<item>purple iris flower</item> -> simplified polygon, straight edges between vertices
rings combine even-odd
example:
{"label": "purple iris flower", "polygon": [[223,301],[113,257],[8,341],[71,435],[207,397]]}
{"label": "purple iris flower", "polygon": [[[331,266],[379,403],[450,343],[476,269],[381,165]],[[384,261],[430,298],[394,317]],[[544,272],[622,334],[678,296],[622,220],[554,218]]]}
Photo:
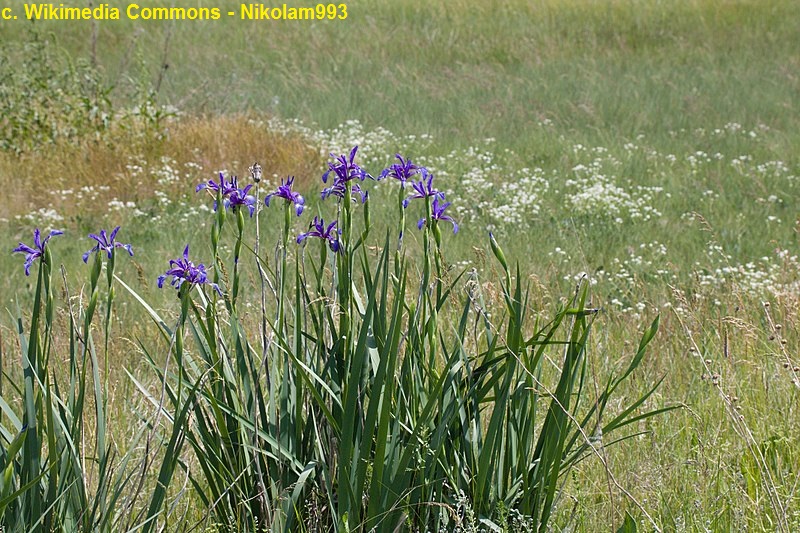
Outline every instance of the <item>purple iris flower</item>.
{"label": "purple iris flower", "polygon": [[25,275],[29,276],[31,267],[34,260],[43,256],[44,255],[45,247],[50,238],[57,235],[62,235],[63,231],[53,230],[42,240],[40,231],[37,227],[34,231],[34,242],[33,247],[27,245],[21,242],[19,244],[13,251],[15,253],[25,253],[26,255],[24,266],[25,268]]}
{"label": "purple iris flower", "polygon": [[[334,196],[343,199],[345,195],[346,190],[344,182],[337,180],[332,186],[325,189],[321,192],[321,198],[324,200],[330,196]],[[361,196],[361,204],[366,202],[368,198],[368,192],[362,189],[359,184],[353,184],[351,187],[351,191],[354,196],[352,201],[356,201],[355,195]]]}
{"label": "purple iris flower", "polygon": [[[238,190],[238,179],[235,175],[226,181],[222,172],[219,173],[219,183],[217,183],[212,179],[205,183],[199,184],[196,188],[196,192],[203,190],[208,190],[216,199],[216,193],[219,192],[222,198],[227,198],[232,194]],[[215,212],[217,209],[217,202],[215,198],[213,207]]]}
{"label": "purple iris flower", "polygon": [[249,210],[251,218],[255,211],[256,200],[254,196],[247,194],[253,185],[251,184],[242,189],[236,189],[230,193],[230,194],[224,201],[225,208],[231,208],[235,209],[241,207],[247,207]]}
{"label": "purple iris flower", "polygon": [[[458,233],[459,227],[455,220],[443,212],[452,204],[449,202],[440,203],[440,199],[437,195],[434,199],[431,206],[431,221],[447,221],[453,224],[453,234]],[[426,218],[421,218],[418,222],[418,228],[421,230],[426,221]]]}
{"label": "purple iris flower", "polygon": [[[158,287],[163,289],[163,284],[167,277],[172,276],[171,285],[176,288],[180,288],[183,283],[187,282],[192,285],[199,285],[208,283],[206,270],[204,264],[195,265],[188,257],[189,246],[187,243],[182,258],[170,260],[170,268],[162,275],[158,279]],[[221,295],[221,292],[218,285],[214,283],[209,284]]]}
{"label": "purple iris flower", "polygon": [[367,178],[375,179],[357,164],[354,161],[359,146],[355,146],[351,151],[349,156],[343,155],[337,156],[332,153],[329,155],[337,161],[328,163],[329,168],[322,176],[322,182],[327,183],[328,176],[332,173],[335,173],[334,184],[338,181],[346,182],[356,178],[362,181]]}
{"label": "purple iris flower", "polygon": [[327,240],[331,249],[335,252],[338,252],[340,248],[338,237],[339,235],[335,228],[337,224],[337,221],[332,221],[326,228],[324,219],[315,216],[314,220],[309,227],[309,232],[301,233],[297,238],[297,243],[300,244],[308,237],[316,237]]}
{"label": "purple iris flower", "polygon": [[112,253],[115,248],[123,248],[128,252],[130,256],[134,255],[130,244],[124,244],[116,242],[115,239],[117,234],[120,229],[119,225],[108,235],[105,230],[101,230],[99,235],[95,234],[89,234],[89,237],[98,243],[90,250],[83,254],[83,260],[86,264],[92,252],[98,252],[102,251],[107,253],[108,259],[112,259]]}
{"label": "purple iris flower", "polygon": [[396,157],[399,161],[399,163],[395,163],[384,169],[380,174],[379,179],[383,179],[387,177],[391,177],[400,181],[402,186],[404,187],[407,181],[424,169],[412,163],[410,159],[404,159],[400,154],[396,154]]}
{"label": "purple iris flower", "polygon": [[411,183],[414,191],[411,196],[410,196],[403,201],[403,206],[407,207],[410,202],[410,200],[418,198],[422,199],[433,196],[434,197],[444,199],[445,197],[444,193],[433,188],[432,185],[432,181],[435,176],[423,167],[420,172],[422,178],[418,181],[412,181]]}
{"label": "purple iris flower", "polygon": [[219,183],[217,183],[212,179],[205,183],[197,184],[196,192],[206,189],[215,193],[220,190],[223,197],[227,197],[238,188],[238,180],[235,176],[226,181],[222,172],[219,172]]}
{"label": "purple iris flower", "polygon": [[276,191],[270,194],[265,197],[265,205],[269,207],[271,198],[274,196],[284,199],[294,204],[297,216],[301,214],[304,209],[305,199],[298,193],[292,191],[293,181],[294,183],[294,177],[290,177],[286,180],[282,180],[281,184]]}

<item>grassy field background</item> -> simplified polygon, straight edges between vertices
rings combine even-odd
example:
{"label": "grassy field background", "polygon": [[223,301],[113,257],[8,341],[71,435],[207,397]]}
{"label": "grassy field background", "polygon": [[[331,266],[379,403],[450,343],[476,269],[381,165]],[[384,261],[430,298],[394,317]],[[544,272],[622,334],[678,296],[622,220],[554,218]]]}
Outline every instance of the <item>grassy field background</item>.
{"label": "grassy field background", "polygon": [[[96,62],[102,86],[109,87],[107,110],[117,118],[106,132],[0,152],[2,244],[8,251],[35,226],[62,228],[75,235],[123,223],[124,241],[134,243],[136,264],[121,265],[124,275],[143,278],[151,301],[174,311],[171,295],[155,290],[155,279],[187,240],[200,251],[208,244],[201,206],[193,187],[223,169],[244,177],[251,162],[260,161],[271,179],[293,173],[314,207],[326,155],[360,144],[366,167],[376,175],[398,151],[432,168],[445,185],[463,231],[447,241],[449,261],[486,272],[486,232],[492,229],[535,288],[534,309],[546,314],[585,277],[592,286],[592,303],[601,308],[591,357],[598,380],[630,359],[642,327],[660,313],[663,321],[653,354],[629,395],[664,377],[650,407],[679,404],[685,407],[645,424],[639,437],[606,448],[608,469],[592,458],[580,464],[565,482],[554,527],[558,530],[607,531],[629,510],[647,530],[646,511],[664,531],[774,530],[777,513],[800,527],[798,425],[800,263],[798,251],[800,164],[800,41],[797,37],[800,4],[787,0],[658,2],[654,0],[594,2],[456,1],[438,4],[416,0],[348,2],[348,20],[283,23],[224,20],[217,22],[102,22],[93,30],[92,22],[21,22],[3,25],[3,72],[9,111],[27,104],[24,88],[14,89],[26,69],[36,76],[29,43],[45,41],[50,66],[62,70]],[[17,256],[0,259],[4,303],[9,309],[28,298]],[[141,363],[124,340],[137,334],[136,315],[120,309],[120,364],[135,372]],[[91,245],[65,242],[54,248],[71,276],[81,276],[80,254]],[[130,383],[120,370],[114,410],[121,428],[129,421]],[[36,105],[56,109],[60,97],[53,93]],[[373,195],[387,206],[391,201],[378,185]],[[13,335],[3,333],[4,352]]]}

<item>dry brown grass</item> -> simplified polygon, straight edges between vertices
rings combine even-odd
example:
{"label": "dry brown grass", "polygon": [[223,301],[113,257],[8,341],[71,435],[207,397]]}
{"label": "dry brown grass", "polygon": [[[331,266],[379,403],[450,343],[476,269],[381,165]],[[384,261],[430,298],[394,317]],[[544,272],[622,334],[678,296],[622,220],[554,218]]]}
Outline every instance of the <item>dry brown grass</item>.
{"label": "dry brown grass", "polygon": [[[0,217],[9,218],[45,207],[53,207],[63,216],[91,214],[93,204],[105,211],[107,202],[114,198],[123,201],[140,201],[153,195],[155,181],[152,176],[139,176],[134,179],[126,167],[132,162],[157,165],[161,158],[168,157],[180,164],[191,162],[199,164],[197,182],[211,178],[218,169],[228,169],[243,177],[247,175],[247,168],[257,160],[262,166],[265,177],[295,175],[299,185],[305,186],[317,175],[322,164],[321,155],[307,145],[300,136],[270,131],[262,121],[244,114],[222,116],[187,116],[170,119],[159,131],[131,131],[120,126],[100,140],[88,139],[78,142],[44,146],[40,149],[19,156],[9,153],[0,153],[0,186],[7,196],[0,206]],[[79,190],[83,187],[93,187],[98,195],[89,201],[79,202],[72,196],[53,195],[52,191],[67,189]]]}

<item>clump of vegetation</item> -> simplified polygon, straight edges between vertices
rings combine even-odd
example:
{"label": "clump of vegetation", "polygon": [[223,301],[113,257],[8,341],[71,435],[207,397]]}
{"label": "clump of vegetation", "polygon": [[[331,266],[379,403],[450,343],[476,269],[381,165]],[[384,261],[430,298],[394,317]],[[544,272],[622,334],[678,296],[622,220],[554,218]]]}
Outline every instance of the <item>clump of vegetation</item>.
{"label": "clump of vegetation", "polygon": [[[476,523],[496,530],[514,520],[544,531],[556,506],[562,477],[588,455],[603,460],[603,447],[636,433],[634,424],[670,408],[639,412],[659,382],[633,400],[619,400],[616,391],[641,363],[659,322],[648,327],[626,369],[597,388],[591,386],[586,347],[596,309],[587,308],[585,286],[549,319],[531,318],[528,291],[517,267],[511,269],[499,244],[490,236],[490,248],[500,266],[499,286],[505,311],[498,319],[487,314],[477,273],[451,269],[446,258],[446,229],[459,230],[430,171],[403,158],[374,178],[355,161],[357,148],[334,158],[323,176],[329,223],[317,215],[303,234],[292,236],[293,218],[302,216],[308,206],[289,178],[262,199],[260,165],[251,167],[252,184],[222,174],[195,187],[213,200],[210,263],[197,262],[188,245],[157,280],[159,288],[175,287],[180,306],[177,318],[163,318],[133,287],[114,274],[120,251],[133,255],[133,246],[116,241],[119,228],[90,235],[94,246],[82,256],[86,263],[93,256],[86,304],[74,305],[64,284],[68,322],[61,331],[56,324],[50,237],[35,231],[33,246],[21,243],[14,251],[25,254],[25,274],[39,264],[31,319],[18,318],[23,380],[15,399],[2,405],[9,421],[0,427],[5,441],[2,522],[8,528],[33,523],[32,530],[144,530],[193,526],[227,531],[302,530],[310,525],[340,531],[445,530]],[[108,431],[107,409],[110,330],[117,285],[140,303],[163,340],[160,345],[139,344],[159,383],[155,390],[130,376],[151,409],[141,412],[142,428],[122,447]],[[374,253],[368,181],[394,178],[398,193],[396,224]],[[413,262],[403,244],[407,211],[417,212],[422,251]],[[283,225],[272,261],[260,239],[262,222]],[[254,303],[261,311],[248,322],[240,310]],[[69,361],[66,376],[54,370],[53,360]],[[63,334],[70,339],[63,354],[53,340]],[[191,524],[185,514],[190,507],[200,515]],[[245,284],[248,269],[260,284]],[[469,507],[471,519],[455,510]],[[100,326],[103,343],[94,342]],[[195,497],[185,504],[186,489]]]}
{"label": "clump of vegetation", "polygon": [[44,146],[87,137],[100,139],[109,128],[113,119],[113,110],[109,96],[111,89],[99,72],[87,59],[73,60],[58,47],[53,36],[43,36],[32,30],[29,39],[23,42],[5,41],[0,46],[0,101],[4,101],[4,111],[0,119],[0,149],[20,153],[27,152]]}

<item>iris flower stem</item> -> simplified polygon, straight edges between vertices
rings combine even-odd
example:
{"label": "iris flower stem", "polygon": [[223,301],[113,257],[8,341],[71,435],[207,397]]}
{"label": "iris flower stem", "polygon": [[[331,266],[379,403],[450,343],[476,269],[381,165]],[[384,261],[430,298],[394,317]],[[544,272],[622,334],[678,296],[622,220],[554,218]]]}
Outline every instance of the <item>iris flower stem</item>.
{"label": "iris flower stem", "polygon": [[176,361],[176,365],[178,376],[178,383],[176,393],[176,401],[175,405],[181,405],[181,399],[183,383],[183,375],[184,371],[183,362],[183,345],[185,330],[185,326],[191,301],[190,292],[192,285],[188,283],[183,283],[179,290],[179,295],[181,303],[181,312],[178,324],[175,330],[175,341],[174,346]]}
{"label": "iris flower stem", "polygon": [[441,297],[443,282],[443,260],[442,245],[441,232],[439,227],[438,220],[430,219],[436,248],[434,255],[434,259],[436,271],[436,277],[435,281],[436,289],[436,298],[437,304]]}
{"label": "iris flower stem", "polygon": [[239,290],[240,281],[239,262],[243,238],[244,226],[244,213],[241,207],[237,207],[235,211],[237,226],[237,236],[234,253],[234,267],[232,287],[231,304],[232,308],[235,309]]}
{"label": "iris flower stem", "polygon": [[363,245],[365,246],[371,227],[370,207],[370,203],[368,199],[363,203],[363,211],[364,228],[361,234],[359,241],[359,246]]}
{"label": "iris flower stem", "polygon": [[292,208],[292,204],[286,202],[284,209],[284,223],[281,241],[280,259],[279,284],[277,321],[275,330],[280,332],[284,331],[285,321],[284,301],[285,297],[287,262],[287,256],[289,233],[291,225]]}
{"label": "iris flower stem", "polygon": [[342,373],[346,369],[350,353],[351,335],[351,318],[352,296],[351,291],[352,259],[352,192],[350,186],[346,186],[342,204],[342,253],[338,254],[338,271],[339,301],[341,310],[340,337],[345,337],[347,341],[342,344]]}
{"label": "iris flower stem", "polygon": [[213,275],[213,282],[218,285],[220,281],[219,251],[219,240],[225,220],[226,211],[223,204],[223,200],[222,191],[218,189],[216,203],[217,207],[216,212],[215,222],[212,228],[212,247],[214,264]]}
{"label": "iris flower stem", "polygon": [[45,338],[45,353],[46,359],[49,359],[50,336],[49,333],[51,331],[54,312],[54,305],[51,284],[52,258],[49,249],[45,248],[44,258],[45,260],[45,274],[43,279],[45,292],[45,327],[48,334]]}
{"label": "iris flower stem", "polygon": [[403,205],[405,197],[405,190],[402,184],[398,189],[398,208],[400,215],[400,219],[398,227],[398,239],[397,248],[395,252],[395,275],[399,280],[400,274],[400,256],[402,248],[405,229],[405,224],[406,220],[405,215],[405,209]]}
{"label": "iris flower stem", "polygon": [[269,346],[267,331],[267,313],[266,309],[267,287],[267,275],[262,264],[260,253],[260,226],[259,219],[261,202],[259,197],[260,191],[260,185],[257,181],[256,188],[256,200],[255,225],[256,237],[254,250],[261,286],[261,331],[262,353],[262,365],[265,371],[265,376],[267,388],[271,389],[270,374],[270,368],[267,362],[268,345]]}
{"label": "iris flower stem", "polygon": [[[337,253],[337,270],[338,296],[341,313],[340,317],[339,338],[344,340],[340,345],[338,357],[338,371],[341,389],[345,395],[345,387],[356,386],[357,376],[347,376],[350,361],[352,340],[351,333],[351,296],[352,254],[351,242],[352,220],[351,216],[352,202],[352,188],[345,182],[345,191],[341,202],[342,206],[340,227],[342,231],[341,253]],[[349,482],[349,463],[345,461],[340,461],[338,475],[341,482],[345,483]],[[348,497],[341,502],[341,511],[345,513],[349,511],[352,503]],[[356,413],[344,413],[340,411],[339,416],[357,416]],[[342,438],[351,439],[351,435],[343,435]]]}
{"label": "iris flower stem", "polygon": [[329,242],[325,239],[321,239],[320,246],[320,253],[319,268],[316,274],[316,283],[317,293],[319,297],[325,297],[327,295],[323,286],[323,281],[324,273],[327,261]]}
{"label": "iris flower stem", "polygon": [[[287,274],[287,257],[289,233],[291,225],[292,209],[292,204],[287,202],[284,208],[284,223],[281,237],[280,248],[278,252],[280,264],[277,281],[278,285],[278,296],[276,322],[273,329],[276,333],[288,339],[288,330],[285,318],[285,301]],[[277,407],[275,395],[277,391],[270,389],[270,403],[272,410]],[[289,370],[288,365],[284,363],[282,368],[283,372],[282,383],[288,383],[288,374]],[[276,433],[281,436],[281,415],[276,414],[275,418],[276,422]],[[281,371],[281,359],[277,358],[273,360],[276,364],[275,371],[276,375],[280,375]],[[278,468],[282,473],[282,466]]]}
{"label": "iris flower stem", "polygon": [[[423,306],[423,338],[428,337],[428,363],[430,371],[435,368],[436,328],[437,316],[436,303],[433,299],[432,294],[430,289],[431,285],[431,224],[427,223],[424,228],[423,236],[424,258],[423,284],[424,300],[427,304]],[[426,220],[431,222],[431,201],[430,197],[425,197],[425,206]]]}
{"label": "iris flower stem", "polygon": [[[113,314],[113,303],[115,296],[113,281],[115,266],[116,251],[112,248],[110,251],[111,257],[107,262],[106,268],[107,280],[106,314],[105,318],[104,331],[104,394],[107,393],[109,374],[109,353],[110,331]],[[100,256],[101,252],[98,252],[96,255]]]}
{"label": "iris flower stem", "polygon": [[[24,446],[23,465],[27,465],[21,477],[21,483],[33,482],[39,474],[41,446],[39,438],[37,408],[38,399],[34,393],[34,382],[42,382],[42,377],[46,372],[41,356],[42,352],[39,334],[42,306],[42,293],[45,293],[45,299],[49,299],[49,280],[50,274],[48,250],[46,248],[39,266],[28,343],[27,366],[24,370],[24,392],[25,414],[23,422],[28,431]],[[31,505],[36,506],[40,498],[36,498]],[[45,325],[45,339],[48,335],[49,331]],[[21,321],[18,329],[22,332]]]}
{"label": "iris flower stem", "polygon": [[[259,218],[261,206],[260,193],[260,179],[257,179],[255,187],[256,206],[255,213],[255,244],[254,251],[260,280],[261,296],[261,332],[262,354],[261,367],[264,371],[266,387],[269,397],[269,405],[268,410],[274,408],[274,390],[271,378],[271,366],[268,360],[269,341],[267,331],[267,316],[266,303],[268,278],[262,263],[260,252],[260,223]],[[264,484],[264,474],[261,469],[260,462],[256,461],[256,467],[258,483],[262,494],[267,494],[266,488]],[[254,416],[254,445],[256,436],[259,432],[260,417]],[[273,420],[276,417],[270,416]]]}
{"label": "iris flower stem", "polygon": [[[424,258],[423,283],[426,293],[430,282],[431,267],[430,254],[430,225],[426,223],[423,235]],[[430,199],[426,197],[425,202],[426,221],[431,221],[431,212]]]}
{"label": "iris flower stem", "polygon": [[[98,362],[92,339],[91,326],[97,306],[99,295],[99,280],[102,269],[103,256],[102,252],[95,253],[95,258],[90,276],[90,298],[84,318],[83,331],[83,350],[82,359],[85,365],[87,355],[90,357],[94,379],[99,380]],[[105,461],[105,436],[103,432],[97,432],[97,448],[98,458],[101,463]],[[100,421],[104,416],[104,407],[106,400],[105,393],[102,398],[95,398],[96,415]],[[108,371],[107,364],[108,358],[107,339],[105,356],[106,366],[104,373],[106,382],[108,377]],[[107,321],[109,315],[107,310]]]}
{"label": "iris flower stem", "polygon": [[[97,408],[97,417],[105,417],[108,410],[109,355],[110,333],[111,323],[113,315],[113,303],[115,295],[113,281],[116,253],[113,247],[110,251],[112,257],[106,261],[106,285],[107,289],[106,302],[106,308],[104,328],[104,351],[103,358],[104,362],[103,373],[102,399],[101,404],[103,409]],[[101,432],[97,431],[97,444],[98,464],[101,465],[101,476],[105,466],[107,457],[105,439],[105,430]],[[100,256],[102,252],[98,252],[96,255]],[[96,364],[96,357],[92,362]],[[107,427],[105,420],[103,426]],[[105,493],[105,487],[101,490]]]}

